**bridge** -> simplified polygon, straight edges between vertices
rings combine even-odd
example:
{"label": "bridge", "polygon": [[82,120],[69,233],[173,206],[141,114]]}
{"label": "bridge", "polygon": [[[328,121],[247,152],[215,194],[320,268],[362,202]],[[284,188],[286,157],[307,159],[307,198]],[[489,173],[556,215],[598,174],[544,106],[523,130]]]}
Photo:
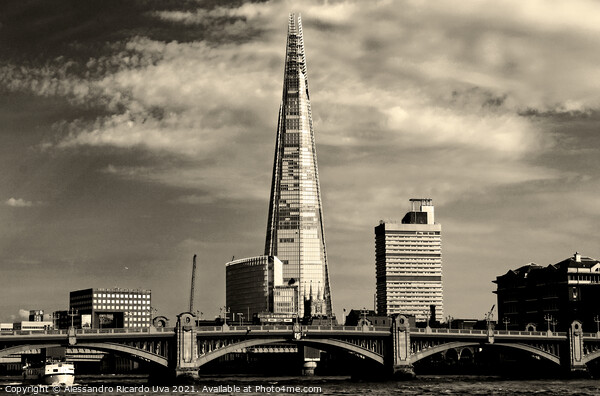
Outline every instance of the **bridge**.
{"label": "bridge", "polygon": [[489,326],[487,330],[468,330],[425,328],[410,328],[408,318],[402,315],[395,316],[390,327],[364,326],[312,326],[298,325],[239,326],[196,327],[196,317],[190,312],[179,314],[176,326],[172,328],[114,329],[88,329],[48,330],[44,332],[22,331],[3,332],[0,336],[0,358],[42,348],[59,346],[74,347],[120,354],[141,361],[148,362],[179,376],[196,376],[203,365],[229,353],[246,351],[256,347],[272,344],[286,344],[298,347],[308,346],[327,351],[350,354],[379,365],[391,375],[398,378],[414,375],[413,364],[431,355],[453,349],[458,350],[491,345],[525,351],[571,372],[587,371],[587,364],[600,356],[600,333],[584,333],[580,322],[574,321],[567,332],[511,331],[495,330]]}

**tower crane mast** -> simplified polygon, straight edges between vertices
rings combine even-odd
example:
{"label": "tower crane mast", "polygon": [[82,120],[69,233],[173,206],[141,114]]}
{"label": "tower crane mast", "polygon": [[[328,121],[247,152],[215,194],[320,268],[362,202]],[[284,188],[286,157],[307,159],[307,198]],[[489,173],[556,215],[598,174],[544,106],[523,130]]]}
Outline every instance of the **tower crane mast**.
{"label": "tower crane mast", "polygon": [[189,312],[193,313],[194,311],[194,305],[195,285],[196,265],[196,259],[197,255],[195,254],[194,253],[193,260],[193,264],[191,280],[191,288],[189,306]]}

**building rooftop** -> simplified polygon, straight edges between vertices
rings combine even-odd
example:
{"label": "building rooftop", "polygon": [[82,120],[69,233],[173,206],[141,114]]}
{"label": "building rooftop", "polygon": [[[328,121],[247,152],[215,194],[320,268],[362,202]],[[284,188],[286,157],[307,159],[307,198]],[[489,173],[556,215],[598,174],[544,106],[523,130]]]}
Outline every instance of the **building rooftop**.
{"label": "building rooftop", "polygon": [[533,263],[533,262],[518,268],[514,270],[510,270],[505,274],[497,277],[497,279],[491,282],[495,283],[502,278],[514,277],[527,278],[530,273],[539,270],[552,270],[564,272],[568,272],[569,269],[578,268],[584,268],[590,270],[597,266],[596,270],[600,270],[600,261],[586,256],[582,256],[577,251],[574,255],[554,264],[550,264],[546,267]]}

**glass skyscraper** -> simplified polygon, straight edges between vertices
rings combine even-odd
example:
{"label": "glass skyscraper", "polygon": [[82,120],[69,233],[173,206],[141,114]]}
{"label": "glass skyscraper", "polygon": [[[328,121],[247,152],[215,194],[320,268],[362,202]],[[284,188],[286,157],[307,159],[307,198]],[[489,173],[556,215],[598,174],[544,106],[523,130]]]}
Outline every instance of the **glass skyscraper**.
{"label": "glass skyscraper", "polygon": [[[300,298],[316,297],[320,294],[324,301],[327,316],[332,314],[331,297],[323,223],[323,218],[313,125],[311,111],[301,18],[291,14],[289,19],[282,100],[279,113],[266,240],[265,255],[276,256],[283,262],[283,281],[297,284]],[[304,307],[299,303],[300,316],[304,314]]]}

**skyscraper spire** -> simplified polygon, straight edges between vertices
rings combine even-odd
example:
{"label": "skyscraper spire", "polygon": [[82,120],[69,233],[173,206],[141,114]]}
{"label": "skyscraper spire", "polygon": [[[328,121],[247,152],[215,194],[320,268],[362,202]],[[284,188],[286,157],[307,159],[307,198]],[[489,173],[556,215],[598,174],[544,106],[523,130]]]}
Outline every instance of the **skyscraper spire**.
{"label": "skyscraper spire", "polygon": [[[301,18],[290,13],[288,29],[282,101],[280,106],[275,151],[265,249],[265,254],[278,256],[283,263],[283,275],[285,283],[292,278],[297,279],[299,290],[298,295],[303,296],[313,280],[324,285],[324,298],[327,316],[332,314],[331,298],[324,233],[322,209],[314,133],[313,128]],[[302,305],[299,314],[304,314]]]}

